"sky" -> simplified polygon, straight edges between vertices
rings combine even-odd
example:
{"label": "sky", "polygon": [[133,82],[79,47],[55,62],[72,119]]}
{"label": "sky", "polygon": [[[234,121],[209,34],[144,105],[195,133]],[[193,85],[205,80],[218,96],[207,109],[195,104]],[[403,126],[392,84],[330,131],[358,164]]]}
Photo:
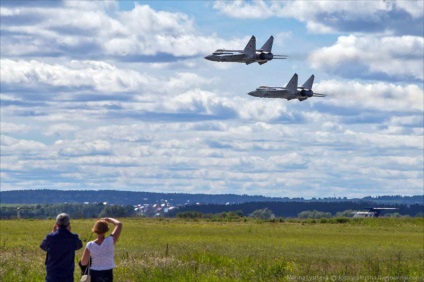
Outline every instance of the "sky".
{"label": "sky", "polygon": [[[423,195],[424,131],[424,30],[424,1],[378,1],[136,1],[3,1],[1,7],[1,190],[41,189],[94,190],[106,189],[171,193],[247,194],[280,197],[355,197],[389,195]],[[272,53],[289,56],[287,60],[274,60],[262,65],[212,62],[203,58],[217,49],[243,49],[252,35],[256,36],[257,46],[261,46],[272,34],[275,38]],[[256,98],[246,94],[262,85],[285,86],[295,72],[299,75],[299,85],[315,74],[314,91],[327,94],[325,98],[311,98],[306,101]]]}

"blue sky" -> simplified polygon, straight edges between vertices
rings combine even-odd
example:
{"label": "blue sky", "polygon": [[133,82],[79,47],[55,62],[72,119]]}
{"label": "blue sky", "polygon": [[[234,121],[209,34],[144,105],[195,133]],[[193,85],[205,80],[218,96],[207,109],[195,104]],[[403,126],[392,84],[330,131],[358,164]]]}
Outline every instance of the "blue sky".
{"label": "blue sky", "polygon": [[[352,197],[386,195],[414,195],[423,193],[423,140],[424,74],[423,1],[294,1],[1,1],[1,190],[32,189],[110,189],[161,192],[208,193],[227,193],[290,197]],[[288,55],[288,60],[275,60],[263,65],[210,62],[202,58],[219,48],[242,49],[254,34],[260,47],[272,34],[275,38],[273,53]],[[311,74],[315,74],[314,91],[329,94],[324,98],[312,98],[303,102],[250,97],[247,93],[261,85],[284,86],[296,71],[302,84]]]}

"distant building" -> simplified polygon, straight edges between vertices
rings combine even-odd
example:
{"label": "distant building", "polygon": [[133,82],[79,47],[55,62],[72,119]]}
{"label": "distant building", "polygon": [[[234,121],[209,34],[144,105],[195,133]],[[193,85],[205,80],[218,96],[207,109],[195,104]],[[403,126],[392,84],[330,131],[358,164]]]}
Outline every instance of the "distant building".
{"label": "distant building", "polygon": [[134,205],[134,211],[137,215],[141,216],[150,217],[159,217],[164,216],[170,211],[176,208],[174,207],[176,206],[171,205],[168,200],[161,199],[161,200],[156,203],[152,204],[142,204]]}
{"label": "distant building", "polygon": [[355,212],[353,217],[356,218],[377,217],[379,217],[382,211],[393,210],[397,210],[397,208],[368,208],[368,211],[359,211]]}

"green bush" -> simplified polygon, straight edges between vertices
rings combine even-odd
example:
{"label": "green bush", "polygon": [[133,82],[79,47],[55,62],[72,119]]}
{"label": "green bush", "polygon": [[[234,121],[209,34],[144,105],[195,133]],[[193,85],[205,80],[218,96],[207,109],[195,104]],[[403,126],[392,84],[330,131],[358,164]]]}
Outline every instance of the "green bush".
{"label": "green bush", "polygon": [[185,212],[177,213],[176,217],[178,218],[185,219],[198,219],[203,218],[203,213],[196,211],[187,211]]}
{"label": "green bush", "polygon": [[300,218],[306,219],[310,218],[317,219],[326,218],[330,218],[332,217],[331,213],[327,212],[317,211],[318,210],[314,210],[312,211],[304,211],[299,213],[298,216]]}

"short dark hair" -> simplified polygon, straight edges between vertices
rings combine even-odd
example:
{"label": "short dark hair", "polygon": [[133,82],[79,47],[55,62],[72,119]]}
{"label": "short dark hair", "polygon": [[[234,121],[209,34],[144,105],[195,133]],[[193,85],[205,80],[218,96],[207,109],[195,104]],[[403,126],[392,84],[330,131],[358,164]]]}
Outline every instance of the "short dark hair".
{"label": "short dark hair", "polygon": [[70,219],[69,215],[65,213],[62,213],[58,215],[56,219],[56,223],[60,226],[63,227],[67,227],[70,223]]}

